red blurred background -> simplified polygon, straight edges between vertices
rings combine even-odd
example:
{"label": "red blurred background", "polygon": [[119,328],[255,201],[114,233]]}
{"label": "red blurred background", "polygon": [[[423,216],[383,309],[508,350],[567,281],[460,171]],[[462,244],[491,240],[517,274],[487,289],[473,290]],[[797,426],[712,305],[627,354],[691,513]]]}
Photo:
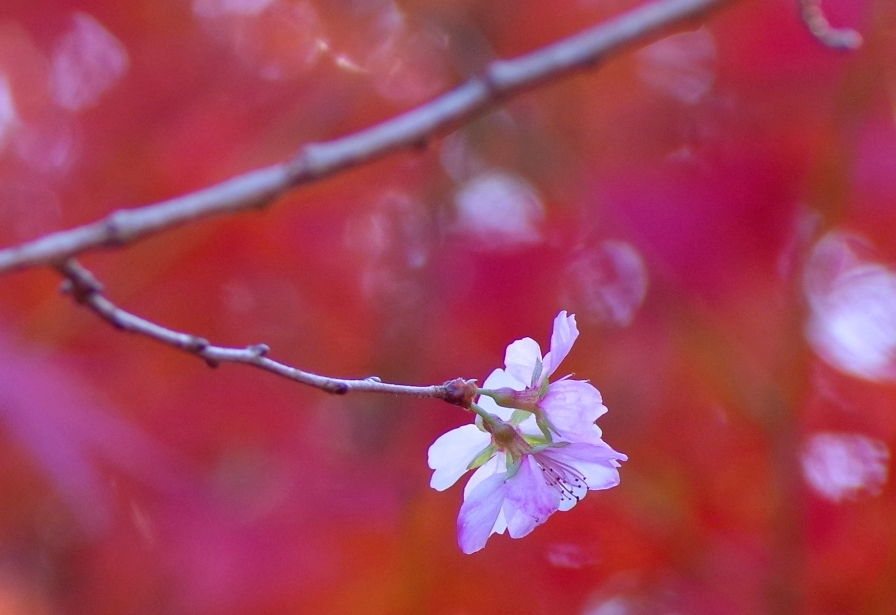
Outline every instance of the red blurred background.
{"label": "red blurred background", "polygon": [[[609,444],[628,454],[619,488],[595,493],[520,541],[499,535],[473,557],[461,554],[454,534],[461,487],[440,494],[428,488],[427,448],[442,432],[471,420],[463,411],[440,402],[359,394],[336,398],[243,366],[208,367],[191,356],[115,330],[57,293],[59,278],[46,269],[4,275],[0,309],[0,613],[409,614],[895,613],[896,598],[896,495],[888,480],[890,447],[896,442],[896,10],[889,0],[828,0],[830,21],[859,28],[866,43],[857,53],[833,53],[809,38],[792,1],[742,1],[706,21],[585,73],[522,96],[418,152],[398,155],[287,195],[272,208],[189,226],[120,250],[84,256],[116,302],[140,315],[228,346],[267,342],[275,358],[318,373],[420,384],[484,377],[501,363],[506,343],[528,335],[547,345],[552,319],[561,308],[577,314],[581,337],[563,368],[597,385],[611,411],[599,421]],[[93,220],[114,209],[162,200],[288,157],[303,143],[341,136],[412,107],[459,83],[492,59],[524,53],[634,6],[630,0],[312,0],[144,0],[139,2],[4,0],[0,9],[0,246]]]}

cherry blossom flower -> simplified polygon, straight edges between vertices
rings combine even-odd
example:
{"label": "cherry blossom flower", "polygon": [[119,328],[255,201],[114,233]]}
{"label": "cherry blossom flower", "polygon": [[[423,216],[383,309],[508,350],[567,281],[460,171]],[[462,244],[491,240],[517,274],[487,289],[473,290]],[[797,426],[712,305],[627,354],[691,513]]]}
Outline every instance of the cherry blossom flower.
{"label": "cherry blossom flower", "polygon": [[488,412],[495,413],[500,406],[522,409],[533,413],[544,431],[546,427],[567,441],[601,443],[601,430],[594,422],[607,411],[599,391],[587,381],[571,380],[568,375],[553,382],[548,381],[568,353],[578,336],[575,317],[562,310],[554,320],[550,351],[542,357],[540,345],[532,338],[524,338],[509,344],[505,354],[505,369],[495,369],[484,382],[479,405]]}
{"label": "cherry blossom flower", "polygon": [[[559,441],[546,443],[533,420],[526,420],[517,427],[492,414],[481,429],[478,425],[465,425],[442,435],[429,449],[429,465],[434,471],[430,485],[440,491],[452,486],[467,470],[478,466],[465,487],[463,504],[458,517],[458,539],[461,549],[468,555],[483,548],[491,534],[508,532],[514,538],[520,538],[528,534],[555,512],[570,510],[589,490],[606,489],[619,484],[618,463],[628,458],[604,443],[566,442]],[[510,416],[511,410],[503,409]]]}
{"label": "cherry blossom flower", "polygon": [[507,349],[504,369],[495,370],[484,383],[485,389],[471,409],[478,414],[476,424],[462,426],[442,435],[429,449],[428,464],[434,471],[429,485],[440,491],[447,489],[469,470],[476,469],[464,489],[464,501],[458,517],[458,541],[464,553],[473,553],[483,548],[491,534],[508,532],[513,539],[525,536],[555,512],[570,510],[589,490],[606,489],[619,484],[618,466],[628,458],[606,444],[593,420],[607,411],[596,388],[586,382],[563,378],[550,384],[549,379],[578,336],[574,316],[561,312],[555,320],[550,351],[543,358],[537,343],[529,338],[513,342]]}

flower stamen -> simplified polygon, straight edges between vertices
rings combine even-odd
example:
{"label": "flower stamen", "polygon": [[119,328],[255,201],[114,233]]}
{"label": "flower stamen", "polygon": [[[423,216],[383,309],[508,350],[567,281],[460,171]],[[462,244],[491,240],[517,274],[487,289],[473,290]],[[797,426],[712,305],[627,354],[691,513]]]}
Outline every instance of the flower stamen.
{"label": "flower stamen", "polygon": [[535,459],[544,476],[546,483],[560,492],[562,500],[580,500],[588,490],[586,477],[581,471],[567,464],[554,459],[549,460],[544,458],[544,455],[536,455]]}

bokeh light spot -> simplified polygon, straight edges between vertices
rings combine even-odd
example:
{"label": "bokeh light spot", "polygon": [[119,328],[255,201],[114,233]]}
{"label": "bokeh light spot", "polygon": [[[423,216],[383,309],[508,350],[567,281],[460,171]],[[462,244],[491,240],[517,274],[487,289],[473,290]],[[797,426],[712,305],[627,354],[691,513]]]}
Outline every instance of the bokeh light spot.
{"label": "bokeh light spot", "polygon": [[3,150],[11,134],[17,119],[17,115],[13,98],[9,82],[5,75],[0,74],[0,151]]}
{"label": "bokeh light spot", "polygon": [[440,152],[440,162],[445,171],[458,183],[464,182],[485,171],[488,164],[478,155],[475,148],[470,143],[465,131],[456,131],[444,139]]}
{"label": "bokeh light spot", "polygon": [[429,256],[429,248],[425,214],[421,206],[408,195],[399,191],[387,191],[365,212],[353,217],[347,221],[343,240],[346,247],[359,255],[362,260],[359,266],[359,281],[361,293],[365,300],[377,305],[413,304],[419,294],[411,273],[426,266]]}
{"label": "bokeh light spot", "polygon": [[835,502],[839,502],[846,498],[854,498],[863,492],[873,496],[879,494],[888,477],[889,450],[884,443],[858,434],[823,432],[812,435],[808,442],[801,457],[804,479],[820,496]]}
{"label": "bokeh light spot", "polygon": [[77,111],[94,106],[105,92],[121,79],[128,69],[128,56],[122,44],[93,18],[83,13],[74,13],[73,26],[63,37],[56,48],[52,57],[51,88],[53,98],[60,107],[73,111]]}
{"label": "bokeh light spot", "polygon": [[17,156],[34,170],[41,173],[64,173],[70,168],[76,157],[76,137],[74,129],[67,119],[58,114],[44,117],[42,123],[30,124],[24,124],[16,131],[15,148]]}
{"label": "bokeh light spot", "polygon": [[872,381],[896,381],[896,275],[892,270],[877,263],[867,261],[856,250],[862,246],[861,240],[844,233],[829,233],[817,243],[808,262],[805,277],[805,291],[811,310],[806,329],[806,336],[814,351],[826,362],[840,371]]}
{"label": "bokeh light spot", "polygon": [[634,612],[631,602],[626,598],[619,596],[615,596],[596,604],[591,607],[583,611],[583,615],[628,615]]}
{"label": "bokeh light spot", "polygon": [[565,277],[564,303],[587,320],[615,326],[626,326],[633,320],[646,295],[648,283],[647,271],[642,257],[633,246],[623,241],[609,240],[594,248],[582,250],[576,253],[567,267]]}
{"label": "bokeh light spot", "polygon": [[306,2],[287,3],[276,0],[194,0],[193,12],[210,34],[230,48],[240,61],[261,78],[273,81],[291,79],[303,74],[316,63],[321,54],[329,50],[329,45],[322,33],[322,29],[317,14],[311,5]]}
{"label": "bokeh light spot", "polygon": [[599,558],[589,552],[579,544],[565,542],[563,543],[555,543],[548,545],[545,554],[546,559],[550,565],[556,568],[574,570],[581,569],[599,562]]}
{"label": "bokeh light spot", "polygon": [[477,241],[473,247],[481,251],[504,250],[537,244],[543,240],[541,228],[545,215],[541,199],[526,181],[513,174],[492,171],[480,174],[462,186],[454,197],[458,216],[456,231]]}
{"label": "bokeh light spot", "polygon": [[195,0],[193,4],[193,10],[196,15],[206,17],[213,17],[227,15],[256,15],[265,9],[276,0]]}
{"label": "bokeh light spot", "polygon": [[693,104],[699,101],[710,91],[715,80],[716,49],[714,38],[704,27],[696,31],[676,34],[660,40],[638,52],[639,68],[639,75],[644,82],[662,93],[687,104]]}
{"label": "bokeh light spot", "polygon": [[402,30],[385,41],[371,56],[366,66],[371,74],[375,86],[380,95],[387,99],[408,103],[423,102],[447,87],[448,77],[445,62],[445,51],[447,47],[447,38],[429,30],[422,29],[416,32],[407,33]]}

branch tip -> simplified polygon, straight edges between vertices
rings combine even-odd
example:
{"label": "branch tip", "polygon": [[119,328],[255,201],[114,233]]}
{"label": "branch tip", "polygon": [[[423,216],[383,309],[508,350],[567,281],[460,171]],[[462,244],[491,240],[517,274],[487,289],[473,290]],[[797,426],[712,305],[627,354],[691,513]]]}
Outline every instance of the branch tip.
{"label": "branch tip", "polygon": [[458,378],[444,383],[444,400],[449,403],[455,405],[468,409],[470,409],[477,390],[476,384],[476,380],[465,380],[461,378]]}

